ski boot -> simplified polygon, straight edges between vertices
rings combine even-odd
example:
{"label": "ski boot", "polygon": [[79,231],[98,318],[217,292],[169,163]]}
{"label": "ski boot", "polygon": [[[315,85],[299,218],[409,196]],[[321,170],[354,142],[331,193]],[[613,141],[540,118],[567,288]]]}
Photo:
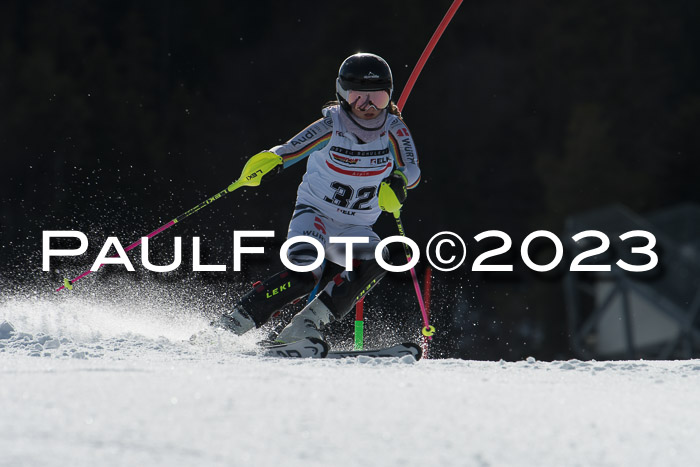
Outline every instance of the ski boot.
{"label": "ski boot", "polygon": [[329,295],[324,291],[318,296],[301,311],[293,317],[292,321],[284,328],[275,341],[277,343],[291,343],[306,338],[311,337],[323,340],[323,336],[321,332],[322,328],[335,320],[334,314],[326,303],[332,305]]}
{"label": "ski boot", "polygon": [[286,270],[271,277],[263,282],[258,282],[253,285],[253,290],[243,296],[230,312],[223,314],[215,324],[240,335],[256,327],[260,327],[268,321],[272,315],[286,305],[300,298],[309,294],[315,285],[316,279],[313,273],[309,272],[302,273]]}
{"label": "ski boot", "polygon": [[235,306],[232,311],[219,317],[218,321],[212,323],[212,324],[233,332],[238,335],[241,335],[257,326],[256,323],[247,312]]}

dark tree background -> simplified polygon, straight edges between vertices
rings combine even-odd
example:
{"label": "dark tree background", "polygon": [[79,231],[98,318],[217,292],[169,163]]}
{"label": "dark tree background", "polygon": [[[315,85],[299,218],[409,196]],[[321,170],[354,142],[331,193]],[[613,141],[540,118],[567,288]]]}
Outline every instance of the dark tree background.
{"label": "dark tree background", "polygon": [[[374,1],[368,2],[88,2],[4,2],[0,7],[0,152],[2,159],[1,209],[3,282],[8,290],[44,278],[48,282],[86,270],[107,235],[117,235],[126,245],[234,181],[248,156],[282,142],[319,117],[321,104],[334,98],[334,81],[340,61],[356,51],[372,51],[387,59],[394,72],[396,98],[450,2]],[[617,202],[641,214],[683,202],[698,202],[700,94],[700,6],[694,1],[465,1],[430,58],[403,111],[418,147],[423,173],[422,183],[410,194],[403,217],[408,235],[423,245],[437,231],[452,230],[467,240],[472,260],[478,251],[473,235],[495,228],[510,233],[515,245],[532,230],[547,229],[560,235],[566,216]],[[525,271],[514,247],[515,273],[477,276],[467,269],[434,275],[434,318],[444,332],[438,343],[443,355],[479,358],[559,357],[568,354],[560,277]],[[231,230],[270,228],[283,240],[304,166],[302,162],[269,185],[231,195],[174,228],[155,244],[169,249],[174,236],[204,236],[210,261],[230,263]],[[41,230],[75,229],[89,234],[92,256],[70,262],[58,273],[41,273]],[[403,312],[384,307],[400,326],[418,327],[419,315],[408,276],[388,279],[371,298],[380,307],[394,302],[396,290],[406,303]],[[209,281],[225,284],[248,283],[280,266],[273,253],[267,261],[251,261],[245,273],[199,276],[189,287]],[[396,232],[391,219],[382,219],[377,228],[384,236]],[[410,324],[395,318],[410,313]]]}

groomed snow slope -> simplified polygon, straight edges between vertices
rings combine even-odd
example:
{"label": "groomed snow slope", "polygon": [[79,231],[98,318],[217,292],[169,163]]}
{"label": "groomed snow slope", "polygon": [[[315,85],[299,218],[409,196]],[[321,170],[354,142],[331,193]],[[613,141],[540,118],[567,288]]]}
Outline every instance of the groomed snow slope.
{"label": "groomed snow slope", "polygon": [[355,465],[359,466],[502,465],[556,466],[573,465],[698,465],[700,455],[700,361],[638,362],[482,362],[451,360],[426,360],[411,364],[395,360],[281,360],[250,355],[260,334],[241,338],[208,332],[195,346],[187,340],[193,332],[208,328],[206,320],[178,309],[155,309],[142,304],[126,307],[75,299],[56,302],[36,299],[10,299],[0,305],[0,319],[13,323],[15,333],[0,340],[0,466],[72,465],[77,466],[167,465],[228,466],[235,465],[278,466]]}

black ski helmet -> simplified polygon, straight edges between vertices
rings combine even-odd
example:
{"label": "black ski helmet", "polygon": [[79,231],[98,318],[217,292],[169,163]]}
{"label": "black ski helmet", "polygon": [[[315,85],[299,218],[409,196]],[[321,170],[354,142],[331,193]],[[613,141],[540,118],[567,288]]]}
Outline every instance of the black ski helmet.
{"label": "black ski helmet", "polygon": [[339,68],[338,77],[336,81],[336,93],[339,101],[344,108],[348,109],[347,95],[350,90],[387,90],[391,99],[393,91],[393,79],[390,67],[384,59],[377,55],[369,53],[357,53],[345,59]]}

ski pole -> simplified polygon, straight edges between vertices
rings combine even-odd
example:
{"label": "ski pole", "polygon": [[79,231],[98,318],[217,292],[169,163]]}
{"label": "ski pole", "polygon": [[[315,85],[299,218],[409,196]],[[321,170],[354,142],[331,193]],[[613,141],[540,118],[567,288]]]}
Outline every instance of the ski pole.
{"label": "ski pole", "polygon": [[[430,339],[431,339],[435,332],[435,328],[429,324],[428,316],[416,273],[413,267],[410,270],[414,287],[421,311],[424,324],[424,326],[421,330],[422,335]],[[406,237],[405,231],[400,216],[400,210],[393,213],[400,235]],[[404,243],[404,251],[408,262],[410,262],[412,258],[408,245]]]}
{"label": "ski pole", "polygon": [[[427,266],[425,270],[423,293],[426,315],[430,319],[431,299],[431,277],[432,275],[430,266]],[[428,353],[429,350],[428,345],[429,337],[422,336],[422,340],[423,358],[429,358]]]}
{"label": "ski pole", "polygon": [[[225,195],[234,191],[244,186],[258,186],[263,176],[282,163],[281,157],[271,152],[262,152],[250,158],[244,167],[240,177],[226,188],[209,198],[150,233],[146,235],[149,239],[169,228],[219,199]],[[64,278],[64,284],[55,290],[58,291],[65,289],[72,290],[74,283],[92,273],[92,270],[88,270],[71,280]],[[143,242],[141,238],[123,249],[127,252],[138,246]],[[98,269],[104,265],[100,264]]]}

